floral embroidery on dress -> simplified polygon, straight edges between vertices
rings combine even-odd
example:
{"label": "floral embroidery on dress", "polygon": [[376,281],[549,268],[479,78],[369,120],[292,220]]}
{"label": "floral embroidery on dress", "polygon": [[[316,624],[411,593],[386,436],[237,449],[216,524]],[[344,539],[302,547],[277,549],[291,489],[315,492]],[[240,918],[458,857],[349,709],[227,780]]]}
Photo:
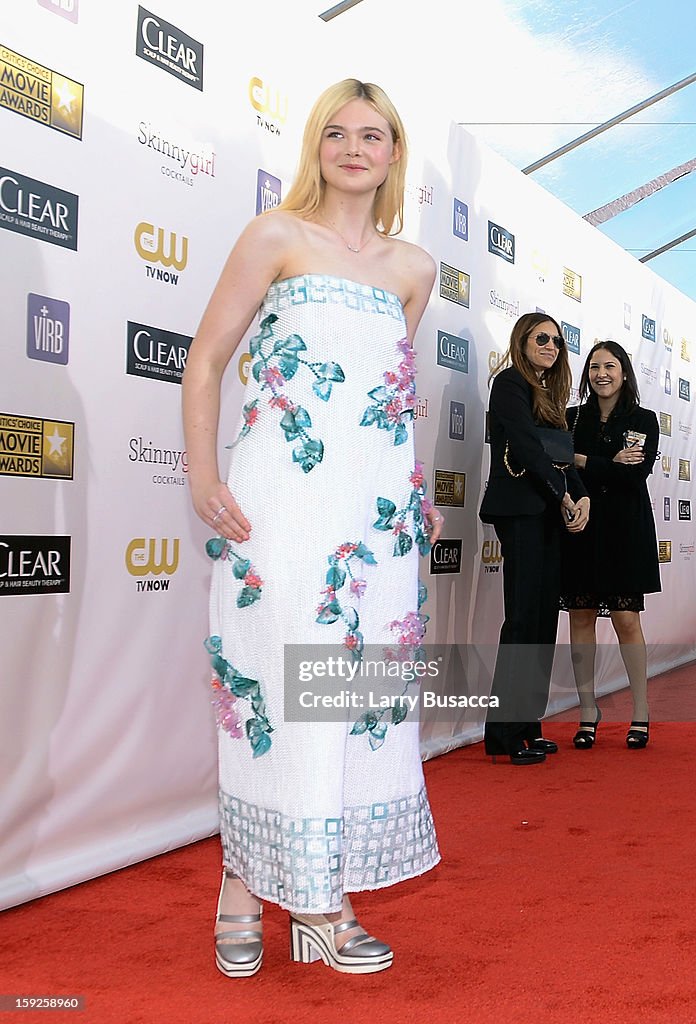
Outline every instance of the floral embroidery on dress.
{"label": "floral embroidery on dress", "polygon": [[[395,538],[393,553],[395,557],[405,556],[412,548],[414,539],[421,555],[427,555],[431,545],[427,535],[428,525],[425,517],[432,509],[432,504],[426,496],[427,485],[424,478],[422,464],[416,460],[414,469],[409,478],[412,488],[407,505],[398,510],[395,503],[383,497],[378,497],[376,503],[379,518],[373,523],[373,528],[385,532],[391,530]],[[406,527],[406,520],[410,513],[412,517],[413,537]]]}
{"label": "floral embroidery on dress", "polygon": [[234,551],[230,542],[223,537],[218,536],[206,542],[206,552],[212,560],[232,561],[232,572],[236,579],[243,581],[244,585],[237,598],[236,605],[240,608],[248,607],[260,599],[263,585],[263,581],[253,569],[251,561],[242,557]]}
{"label": "floral embroidery on dress", "polygon": [[376,565],[377,563],[372,552],[362,543],[347,542],[340,545],[328,558],[329,568],[326,575],[326,586],[321,592],[323,596],[317,611],[316,623],[330,624],[342,619],[348,628],[343,643],[355,661],[361,661],[364,644],[364,638],[358,627],[360,623],[358,611],[352,606],[343,607],[336,593],[343,588],[348,577],[350,581],[349,588],[351,595],[361,598],[368,584],[364,579],[355,576],[350,564],[354,559],[362,561],[365,565]]}
{"label": "floral embroidery on dress", "polygon": [[238,739],[243,738],[243,725],[237,707],[237,698],[213,676],[211,682],[213,693],[212,703],[215,710],[216,722],[217,726],[228,733],[231,738]]}
{"label": "floral embroidery on dress", "polygon": [[406,442],[408,435],[405,418],[410,417],[413,421],[417,401],[415,391],[415,354],[407,338],[403,338],[396,344],[403,357],[396,371],[388,370],[383,374],[384,384],[372,389],[367,395],[374,401],[364,411],[360,425],[365,426],[376,424],[378,428],[394,432],[394,445],[400,445]]}
{"label": "floral embroidery on dress", "polygon": [[[210,636],[205,641],[205,647],[211,657],[211,665],[214,673],[213,686],[214,691],[223,688],[236,698],[242,698],[250,702],[253,716],[246,721],[246,734],[252,748],[254,758],[261,756],[271,748],[270,734],[273,730],[265,714],[265,705],[258,681],[245,677],[222,656],[222,639],[218,636]],[[223,699],[216,693],[215,703],[221,707],[229,707],[228,698]],[[228,730],[232,736],[233,731]]]}
{"label": "floral embroidery on dress", "polygon": [[[278,319],[278,315],[270,313],[261,321],[259,333],[250,339],[249,350],[254,360],[251,367],[252,374],[262,390],[270,390],[269,407],[280,409],[283,413],[280,423],[287,442],[301,441],[293,450],[293,459],[306,474],[323,459],[324,450],[323,441],[311,437],[307,431],[312,425],[311,417],[305,408],[293,402],[282,390],[303,365],[315,378],[312,384],[313,393],[325,403],[330,399],[333,385],[345,381],[345,376],[340,364],[333,362],[311,362],[301,357],[299,353],[307,351],[307,346],[299,334],[290,334],[285,339],[274,338],[273,325]],[[244,423],[236,443],[249,432],[258,415],[256,399],[243,408]],[[267,342],[272,342],[269,352],[264,351]]]}
{"label": "floral embroidery on dress", "polygon": [[[389,623],[389,629],[397,634],[397,649],[384,648],[384,660],[392,665],[407,662],[425,662],[427,656],[423,643],[428,616],[420,612],[421,606],[427,599],[427,589],[419,580],[418,589],[418,611],[409,613],[401,620],[395,620]],[[408,705],[405,698],[408,688],[419,679],[411,679],[406,682],[401,694],[390,697],[390,707],[379,710],[370,710],[358,718],[351,730],[351,735],[360,735],[367,734],[371,750],[377,750],[384,742],[389,724],[397,725],[406,719],[408,712]],[[384,721],[388,709],[390,713],[390,722]],[[388,675],[398,675],[391,671]]]}

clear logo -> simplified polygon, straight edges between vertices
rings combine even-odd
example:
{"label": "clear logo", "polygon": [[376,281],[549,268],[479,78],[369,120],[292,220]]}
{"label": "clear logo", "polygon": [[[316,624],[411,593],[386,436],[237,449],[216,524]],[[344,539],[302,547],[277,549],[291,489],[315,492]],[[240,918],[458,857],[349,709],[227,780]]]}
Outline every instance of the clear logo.
{"label": "clear logo", "polygon": [[514,264],[515,260],[515,236],[504,228],[494,222],[488,221],[488,251],[500,257],[510,263]]}

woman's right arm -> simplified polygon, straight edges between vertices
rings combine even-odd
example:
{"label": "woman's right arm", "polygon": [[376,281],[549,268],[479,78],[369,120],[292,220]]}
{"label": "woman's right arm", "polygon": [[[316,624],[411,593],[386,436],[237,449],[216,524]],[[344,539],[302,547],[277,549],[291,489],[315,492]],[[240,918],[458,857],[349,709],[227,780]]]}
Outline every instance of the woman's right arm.
{"label": "woman's right arm", "polygon": [[[182,381],[183,425],[189,464],[189,483],[195,511],[206,524],[228,539],[240,542],[249,538],[250,524],[220,477],[217,456],[217,439],[222,375],[252,321],[269,286],[282,270],[289,232],[287,217],[275,215],[255,219],[245,229],[228,257],[190,348]],[[219,510],[225,508],[224,512],[213,521]]]}

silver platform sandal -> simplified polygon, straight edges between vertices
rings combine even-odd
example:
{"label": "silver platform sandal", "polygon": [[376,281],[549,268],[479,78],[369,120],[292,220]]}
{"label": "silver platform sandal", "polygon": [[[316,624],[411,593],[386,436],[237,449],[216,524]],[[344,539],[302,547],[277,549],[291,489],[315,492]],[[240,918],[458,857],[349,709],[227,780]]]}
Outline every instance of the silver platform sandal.
{"label": "silver platform sandal", "polygon": [[335,924],[326,920],[320,923],[311,923],[302,915],[295,915],[290,918],[291,932],[291,959],[295,962],[310,963],[320,959],[327,965],[340,973],[361,974],[375,973],[390,968],[393,960],[393,952],[389,946],[369,935],[361,929],[357,935],[347,940],[341,947],[337,948],[335,936],[345,931],[360,927],[355,919]]}
{"label": "silver platform sandal", "polygon": [[[262,964],[263,956],[262,931],[259,926],[255,929],[243,930],[228,930],[220,932],[215,936],[215,958],[218,969],[227,977],[249,977],[257,973]],[[224,869],[217,909],[216,922],[234,924],[253,924],[260,925],[263,907],[259,904],[259,913],[255,915],[230,915],[221,913],[222,899],[226,880],[237,878]],[[225,940],[242,939],[247,941],[233,943]]]}

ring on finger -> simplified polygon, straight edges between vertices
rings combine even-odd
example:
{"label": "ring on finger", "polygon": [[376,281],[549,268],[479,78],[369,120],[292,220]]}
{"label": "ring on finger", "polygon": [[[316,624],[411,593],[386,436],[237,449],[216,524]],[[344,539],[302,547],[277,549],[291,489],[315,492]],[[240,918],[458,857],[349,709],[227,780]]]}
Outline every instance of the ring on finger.
{"label": "ring on finger", "polygon": [[227,511],[225,506],[221,506],[218,510],[212,517],[212,522],[214,523],[222,516],[225,511]]}

